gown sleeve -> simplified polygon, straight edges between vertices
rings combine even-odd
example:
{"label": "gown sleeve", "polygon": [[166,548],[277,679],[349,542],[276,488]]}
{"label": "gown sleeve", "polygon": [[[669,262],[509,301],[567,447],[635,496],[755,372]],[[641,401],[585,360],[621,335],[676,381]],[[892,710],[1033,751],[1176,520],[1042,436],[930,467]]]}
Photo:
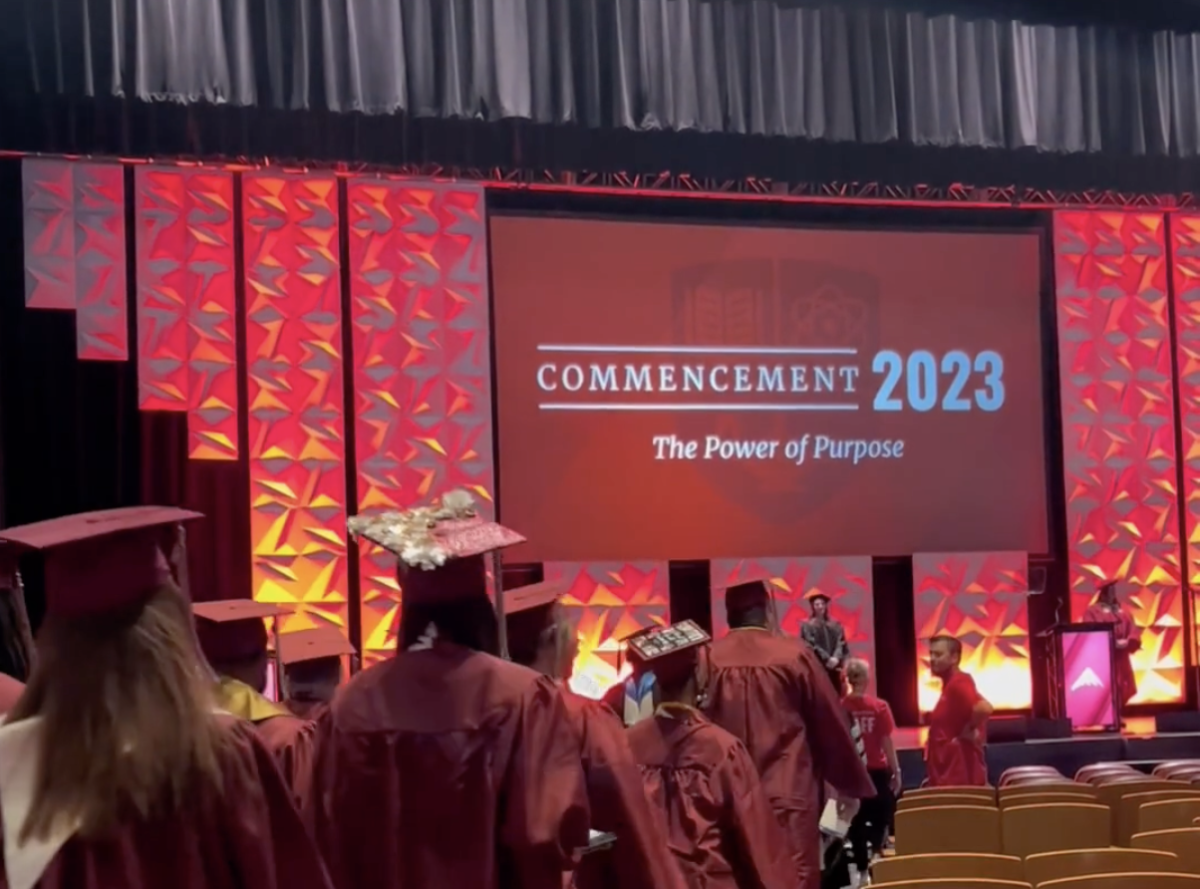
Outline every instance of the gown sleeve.
{"label": "gown sleeve", "polygon": [[823,781],[832,786],[840,796],[863,799],[875,796],[875,788],[850,732],[850,724],[842,704],[832,684],[819,675],[819,665],[811,653],[803,652],[797,667],[800,674],[798,684],[801,689],[800,711],[808,730],[808,737],[817,773]]}
{"label": "gown sleeve", "polygon": [[[264,823],[230,831],[229,842],[233,850],[233,857],[242,863],[240,874],[243,885],[261,889],[334,889],[324,864],[298,813],[290,790],[279,772],[273,755],[257,737],[250,736],[248,742],[252,749],[262,795],[261,812],[256,813]],[[229,804],[247,816],[248,799],[232,799]]]}
{"label": "gown sleeve", "polygon": [[549,680],[539,679],[523,705],[503,790],[504,803],[500,839],[507,852],[516,884],[523,889],[562,889],[564,874],[575,866],[577,850],[587,847],[590,817],[578,738],[559,690]]}
{"label": "gown sleeve", "polygon": [[796,866],[791,855],[789,842],[772,810],[771,805],[748,753],[740,742],[734,742],[720,770],[719,778],[727,805],[726,817],[727,821],[726,837],[732,850],[731,863],[736,871],[738,889],[794,889],[797,883]]}
{"label": "gown sleeve", "polygon": [[260,737],[273,755],[286,784],[291,790],[298,805],[302,806],[310,786],[315,735],[315,723],[288,716],[280,716],[265,721],[257,726]]}
{"label": "gown sleeve", "polygon": [[[615,885],[625,889],[687,889],[672,855],[666,853],[667,841],[662,822],[655,816],[645,792],[644,783],[621,724],[602,704],[585,710],[582,722],[585,772],[593,829],[613,832],[618,840],[610,853]],[[586,860],[580,871],[578,886],[590,886]]]}

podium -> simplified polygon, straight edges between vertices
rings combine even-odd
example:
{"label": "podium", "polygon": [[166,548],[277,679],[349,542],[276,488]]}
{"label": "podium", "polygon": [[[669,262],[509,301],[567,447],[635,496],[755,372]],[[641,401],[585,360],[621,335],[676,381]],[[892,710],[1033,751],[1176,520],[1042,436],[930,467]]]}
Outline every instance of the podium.
{"label": "podium", "polygon": [[1116,660],[1113,625],[1102,623],[1059,624],[1044,635],[1048,642],[1046,662],[1049,670],[1049,686],[1054,692],[1050,697],[1054,718],[1070,720],[1074,732],[1103,731],[1119,731],[1120,715],[1117,684],[1114,668]]}

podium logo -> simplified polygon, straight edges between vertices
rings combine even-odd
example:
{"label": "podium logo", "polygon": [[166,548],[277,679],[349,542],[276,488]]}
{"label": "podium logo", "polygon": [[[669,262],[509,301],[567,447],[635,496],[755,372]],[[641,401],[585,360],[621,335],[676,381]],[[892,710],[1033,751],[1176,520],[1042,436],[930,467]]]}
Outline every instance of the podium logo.
{"label": "podium logo", "polygon": [[1070,692],[1075,692],[1082,688],[1103,688],[1104,684],[1091,668],[1087,667],[1077,678],[1070,687]]}

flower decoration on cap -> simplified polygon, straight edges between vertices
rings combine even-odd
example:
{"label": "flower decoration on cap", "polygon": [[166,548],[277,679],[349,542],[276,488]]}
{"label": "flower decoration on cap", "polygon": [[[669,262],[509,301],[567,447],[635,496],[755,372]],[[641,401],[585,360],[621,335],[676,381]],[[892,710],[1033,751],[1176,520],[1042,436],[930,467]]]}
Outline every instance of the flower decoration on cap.
{"label": "flower decoration on cap", "polygon": [[483,521],[477,511],[473,497],[466,491],[456,490],[443,495],[440,505],[351,517],[348,521],[349,532],[377,544],[395,554],[404,566],[431,571],[443,566],[448,560],[486,553],[523,542],[526,538],[496,523]]}

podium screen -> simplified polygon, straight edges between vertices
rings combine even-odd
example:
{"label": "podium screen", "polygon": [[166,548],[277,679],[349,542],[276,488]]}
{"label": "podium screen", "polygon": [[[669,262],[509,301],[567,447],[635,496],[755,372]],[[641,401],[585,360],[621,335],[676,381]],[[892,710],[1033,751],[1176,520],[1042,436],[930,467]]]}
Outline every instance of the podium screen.
{"label": "podium screen", "polygon": [[1062,673],[1064,688],[1065,713],[1075,731],[1115,729],[1117,720],[1114,701],[1111,633],[1093,630],[1062,631],[1060,638]]}

